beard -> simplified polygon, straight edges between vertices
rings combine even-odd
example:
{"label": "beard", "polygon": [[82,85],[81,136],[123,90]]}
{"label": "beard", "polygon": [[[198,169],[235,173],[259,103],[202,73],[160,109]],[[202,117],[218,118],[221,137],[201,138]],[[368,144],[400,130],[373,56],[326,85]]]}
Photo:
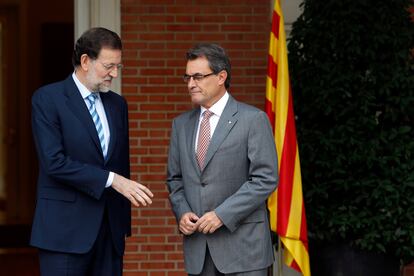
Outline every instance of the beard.
{"label": "beard", "polygon": [[102,83],[101,83],[98,88],[99,88],[99,91],[105,93],[109,92],[110,90],[110,88]]}
{"label": "beard", "polygon": [[86,80],[89,85],[89,86],[92,91],[90,92],[101,92],[105,93],[110,91],[110,86],[105,84],[105,81],[109,81],[110,82],[112,81],[112,77],[108,76],[103,79],[99,79],[99,77],[97,77],[95,70],[89,70],[86,76]]}

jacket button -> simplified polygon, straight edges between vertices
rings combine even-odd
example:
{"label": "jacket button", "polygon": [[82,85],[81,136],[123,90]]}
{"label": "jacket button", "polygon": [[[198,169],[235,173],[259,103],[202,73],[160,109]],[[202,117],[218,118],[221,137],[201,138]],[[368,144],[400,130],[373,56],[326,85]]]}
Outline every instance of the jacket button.
{"label": "jacket button", "polygon": [[206,183],[201,183],[201,186],[204,187],[206,186]]}

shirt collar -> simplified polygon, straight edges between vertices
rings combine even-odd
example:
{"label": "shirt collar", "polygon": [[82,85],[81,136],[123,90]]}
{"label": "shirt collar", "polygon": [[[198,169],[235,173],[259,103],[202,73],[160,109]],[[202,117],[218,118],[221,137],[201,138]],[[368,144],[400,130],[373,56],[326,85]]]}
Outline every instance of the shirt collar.
{"label": "shirt collar", "polygon": [[[72,77],[77,87],[80,92],[83,99],[85,99],[93,92],[91,92],[87,89],[85,85],[83,85],[77,77],[75,73],[76,72],[73,72]],[[100,97],[99,93],[96,93],[98,97],[99,99]]]}
{"label": "shirt collar", "polygon": [[[229,98],[229,95],[227,91],[226,91],[224,95],[213,105],[208,109],[208,110],[212,112],[219,117],[220,117],[223,112]],[[201,112],[200,116],[202,116],[202,115],[206,109],[206,108],[201,106]]]}

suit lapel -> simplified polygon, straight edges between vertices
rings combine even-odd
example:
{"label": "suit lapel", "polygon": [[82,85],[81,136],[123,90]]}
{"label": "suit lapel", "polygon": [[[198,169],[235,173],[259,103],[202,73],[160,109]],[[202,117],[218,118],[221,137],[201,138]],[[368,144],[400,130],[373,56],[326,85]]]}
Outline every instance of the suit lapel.
{"label": "suit lapel", "polygon": [[216,152],[231,130],[237,122],[238,118],[237,113],[238,109],[237,108],[237,102],[230,96],[221,116],[220,117],[218,124],[211,139],[206,155],[204,162],[204,167],[206,167]]}
{"label": "suit lapel", "polygon": [[107,94],[103,93],[100,93],[100,97],[101,97],[104,108],[108,123],[108,125],[110,133],[110,137],[107,154],[106,159],[108,161],[114,149],[114,145],[116,145],[116,138],[117,136],[115,132],[114,127],[113,121],[116,115],[116,109],[111,106],[110,103],[110,99]]}
{"label": "suit lapel", "polygon": [[65,88],[65,93],[67,97],[66,103],[68,107],[73,113],[84,125],[92,139],[98,151],[102,152],[98,136],[95,125],[84,101],[71,76],[66,79]]}
{"label": "suit lapel", "polygon": [[200,112],[200,108],[196,109],[195,108],[190,116],[189,123],[188,122],[189,127],[186,128],[186,137],[188,137],[188,139],[192,139],[187,144],[187,150],[190,155],[191,162],[193,165],[196,171],[200,174],[200,170],[197,162],[195,150],[196,137]]}

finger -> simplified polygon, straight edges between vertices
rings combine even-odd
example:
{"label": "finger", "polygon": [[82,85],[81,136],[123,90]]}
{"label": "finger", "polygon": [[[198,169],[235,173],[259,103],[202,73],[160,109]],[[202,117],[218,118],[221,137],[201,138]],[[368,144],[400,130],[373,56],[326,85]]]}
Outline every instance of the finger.
{"label": "finger", "polygon": [[200,224],[198,227],[198,231],[200,232],[204,232],[204,230],[207,226],[207,224],[205,221],[201,223]]}
{"label": "finger", "polygon": [[128,195],[127,196],[127,197],[132,204],[136,207],[139,207],[140,206],[136,199],[130,194]]}
{"label": "finger", "polygon": [[136,194],[140,197],[140,201],[141,199],[145,201],[145,204],[143,203],[146,207],[147,204],[152,204],[152,200],[148,197],[149,196],[142,191],[143,190],[139,190],[135,192],[137,193]]}
{"label": "finger", "polygon": [[193,233],[194,232],[194,228],[193,225],[186,225],[186,229],[189,233]]}
{"label": "finger", "polygon": [[198,220],[194,222],[193,223],[194,230],[198,230],[200,226],[201,222],[202,221]]}
{"label": "finger", "polygon": [[138,187],[137,192],[143,197],[151,201],[150,197],[154,197],[153,196],[152,192],[151,195],[150,195],[145,192],[146,191]]}
{"label": "finger", "polygon": [[189,226],[193,225],[192,221],[187,217],[184,222],[185,226]]}
{"label": "finger", "polygon": [[190,214],[189,216],[189,220],[194,223],[198,221],[199,219],[199,217],[198,216],[194,214]]}
{"label": "finger", "polygon": [[137,192],[135,192],[134,195],[135,199],[140,202],[143,206],[147,206],[147,205],[152,203],[151,199],[149,202]]}
{"label": "finger", "polygon": [[182,217],[179,222],[179,225],[180,227],[187,224],[187,219],[184,217]]}
{"label": "finger", "polygon": [[203,232],[205,234],[209,233],[209,232],[211,228],[211,226],[210,225],[206,225],[206,227],[204,227]]}
{"label": "finger", "polygon": [[189,220],[187,215],[183,215],[180,220],[179,223],[179,228],[182,229],[188,224]]}
{"label": "finger", "polygon": [[185,227],[180,227],[180,231],[185,235],[188,235],[192,233],[192,232]]}
{"label": "finger", "polygon": [[139,183],[138,184],[138,188],[139,186],[140,190],[144,191],[145,193],[146,194],[151,197],[153,197],[153,193],[145,186]]}
{"label": "finger", "polygon": [[212,226],[209,231],[210,234],[214,233],[217,229],[217,227],[216,226]]}

